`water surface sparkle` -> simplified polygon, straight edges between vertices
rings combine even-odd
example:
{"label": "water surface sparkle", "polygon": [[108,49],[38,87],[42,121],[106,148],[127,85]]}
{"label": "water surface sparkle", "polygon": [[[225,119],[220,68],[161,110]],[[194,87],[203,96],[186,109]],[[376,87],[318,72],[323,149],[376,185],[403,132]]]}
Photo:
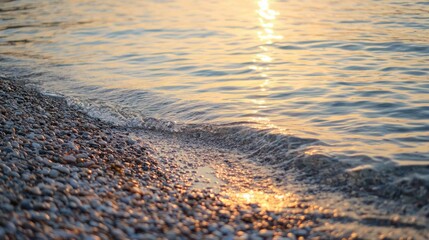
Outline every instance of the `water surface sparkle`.
{"label": "water surface sparkle", "polygon": [[326,144],[318,148],[318,152],[330,154],[346,161],[358,158],[379,162],[388,159],[404,165],[429,164],[429,41],[429,6],[417,0],[407,1],[386,0],[304,1],[259,0],[207,1],[174,0],[170,1],[70,1],[35,2],[27,1],[11,1],[0,5],[0,56],[13,65],[28,65],[48,71],[62,78],[45,76],[39,77],[45,88],[85,101],[147,116],[187,123],[224,123],[250,121],[260,129],[266,128],[304,138],[317,138]]}

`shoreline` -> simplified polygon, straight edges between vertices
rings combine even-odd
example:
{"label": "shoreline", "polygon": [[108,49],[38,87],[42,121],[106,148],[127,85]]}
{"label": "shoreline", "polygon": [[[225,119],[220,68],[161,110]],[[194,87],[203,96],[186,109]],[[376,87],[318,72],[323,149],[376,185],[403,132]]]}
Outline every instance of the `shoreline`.
{"label": "shoreline", "polygon": [[[184,152],[167,159],[172,150],[165,146],[167,150],[164,158],[160,158],[159,147],[154,150],[150,141],[160,143],[159,139],[150,139],[150,134],[141,138],[127,128],[115,126],[90,117],[78,110],[67,105],[64,99],[45,96],[35,90],[25,86],[25,82],[0,79],[1,91],[0,118],[1,136],[0,191],[0,238],[12,239],[19,238],[73,238],[96,239],[114,238],[151,239],[199,238],[216,239],[224,238],[261,239],[281,238],[286,239],[328,239],[364,239],[370,236],[382,237],[380,232],[390,233],[389,227],[398,228],[403,235],[396,238],[410,236],[416,239],[423,239],[429,236],[427,224],[405,219],[372,220],[368,225],[381,228],[369,235],[347,227],[341,230],[322,228],[327,221],[342,223],[361,221],[337,216],[329,210],[324,214],[316,214],[312,206],[300,200],[295,206],[279,211],[267,210],[260,204],[235,200],[226,201],[223,195],[215,191],[195,188],[195,180],[190,181],[188,175],[180,173],[185,168],[173,159],[189,153],[184,145]],[[235,170],[238,163],[238,161],[223,161],[224,166]],[[188,159],[189,172],[204,166],[193,166],[193,159]],[[171,140],[165,139],[169,145]],[[144,135],[144,131],[137,134]]]}
{"label": "shoreline", "polygon": [[[273,236],[278,234],[268,228],[289,226],[290,231],[279,231],[283,235],[293,237],[292,231],[305,221],[278,221],[266,212],[258,211],[250,206],[234,206],[223,204],[219,197],[211,191],[190,190],[186,186],[175,184],[175,174],[165,175],[159,162],[150,156],[151,151],[128,137],[124,132],[110,125],[88,117],[73,109],[69,109],[63,100],[44,96],[34,90],[27,88],[21,83],[1,80],[2,98],[1,118],[2,126],[1,166],[3,174],[0,178],[1,200],[0,238],[12,239],[19,238],[46,238],[123,239],[192,238],[211,237],[215,239],[247,233],[238,231],[237,224],[231,221],[239,215],[245,219],[234,220],[242,223],[249,234]],[[253,219],[267,219],[264,225],[248,224]]]}
{"label": "shoreline", "polygon": [[365,159],[360,163],[348,155],[332,155],[328,152],[318,152],[317,147],[325,145],[320,140],[273,132],[267,129],[261,131],[250,126],[231,123],[221,124],[184,124],[172,122],[171,120],[146,117],[129,109],[123,111],[119,108],[98,103],[94,104],[55,92],[45,92],[46,90],[38,80],[33,79],[31,69],[10,67],[0,68],[5,73],[0,78],[17,80],[25,83],[45,97],[57,99],[63,101],[65,105],[83,113],[88,117],[129,133],[136,132],[143,132],[143,134],[154,132],[162,134],[162,138],[179,137],[186,141],[200,141],[204,145],[217,147],[228,152],[238,152],[243,153],[242,157],[266,168],[273,168],[281,171],[281,175],[295,175],[294,180],[321,187],[327,191],[338,191],[351,196],[374,195],[384,199],[391,200],[414,206],[413,212],[422,210],[424,215],[429,216],[429,165],[401,165],[388,159],[380,161]]}

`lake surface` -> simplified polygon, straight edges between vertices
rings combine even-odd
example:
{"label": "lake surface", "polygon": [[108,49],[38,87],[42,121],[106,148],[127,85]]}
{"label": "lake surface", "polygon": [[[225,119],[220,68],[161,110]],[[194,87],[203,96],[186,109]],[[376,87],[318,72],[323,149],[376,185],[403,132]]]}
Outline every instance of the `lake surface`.
{"label": "lake surface", "polygon": [[322,153],[359,165],[390,161],[399,165],[429,165],[429,3],[421,0],[363,0],[323,1],[297,0],[283,1],[265,0],[205,1],[176,0],[166,1],[112,1],[108,0],[76,1],[0,1],[0,58],[3,74],[18,74],[37,81],[47,91],[60,93],[83,105],[111,111],[123,118],[131,117],[154,118],[184,124],[241,124],[257,131],[261,130],[303,138],[316,139],[318,143],[309,154]]}

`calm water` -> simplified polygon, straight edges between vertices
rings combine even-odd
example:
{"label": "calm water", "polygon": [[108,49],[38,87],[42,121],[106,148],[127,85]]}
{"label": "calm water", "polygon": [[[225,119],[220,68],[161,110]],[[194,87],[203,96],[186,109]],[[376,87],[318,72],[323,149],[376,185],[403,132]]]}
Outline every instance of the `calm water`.
{"label": "calm water", "polygon": [[359,0],[325,1],[296,0],[284,1],[265,0],[203,1],[178,0],[164,1],[110,0],[64,1],[0,1],[0,55],[3,66],[19,66],[33,69],[30,78],[40,80],[44,88],[98,106],[108,106],[119,111],[185,123],[218,123],[251,122],[254,128],[271,128],[275,131],[299,137],[318,139],[328,145],[315,150],[347,158],[361,157],[375,161],[391,160],[401,164],[429,164],[429,3],[421,0]]}

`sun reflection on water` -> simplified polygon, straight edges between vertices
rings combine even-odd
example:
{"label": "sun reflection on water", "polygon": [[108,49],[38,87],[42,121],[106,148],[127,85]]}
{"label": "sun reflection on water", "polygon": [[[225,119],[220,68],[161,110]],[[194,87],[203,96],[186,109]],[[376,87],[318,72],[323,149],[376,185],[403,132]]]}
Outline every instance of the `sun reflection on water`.
{"label": "sun reflection on water", "polygon": [[296,204],[296,200],[291,193],[269,193],[261,191],[249,190],[251,191],[239,192],[232,192],[228,193],[223,199],[224,202],[230,204],[235,204],[239,205],[248,204],[256,204],[262,209],[272,211],[280,211],[286,208]]}
{"label": "sun reflection on water", "polygon": [[314,156],[312,155],[322,154],[323,152],[321,148],[319,147],[314,147],[314,146],[310,148],[305,151],[304,154],[308,156]]}
{"label": "sun reflection on water", "polygon": [[265,42],[267,44],[272,44],[273,40],[278,40],[284,38],[280,35],[276,35],[274,29],[274,21],[279,13],[270,8],[269,0],[260,0],[258,3],[259,8],[257,12],[258,12],[260,25],[263,29],[263,31],[258,32],[258,35],[261,41]]}
{"label": "sun reflection on water", "polygon": [[[253,59],[254,65],[250,66],[250,69],[255,70],[263,80],[262,83],[259,83],[259,89],[262,97],[270,94],[269,90],[271,82],[271,78],[268,73],[270,69],[270,65],[274,60],[271,53],[272,49],[268,46],[273,43],[274,40],[282,39],[283,37],[275,33],[274,26],[275,26],[274,22],[276,17],[279,13],[270,8],[270,0],[259,0],[258,5],[257,14],[260,27],[262,30],[257,31],[257,35],[261,44],[258,48],[262,51],[255,55]],[[252,113],[260,116],[251,118],[251,122],[252,121],[256,122],[264,126],[272,125],[269,118],[265,116],[262,116],[261,109],[266,109],[269,104],[267,99],[252,99],[251,102],[256,105],[256,109]]]}

